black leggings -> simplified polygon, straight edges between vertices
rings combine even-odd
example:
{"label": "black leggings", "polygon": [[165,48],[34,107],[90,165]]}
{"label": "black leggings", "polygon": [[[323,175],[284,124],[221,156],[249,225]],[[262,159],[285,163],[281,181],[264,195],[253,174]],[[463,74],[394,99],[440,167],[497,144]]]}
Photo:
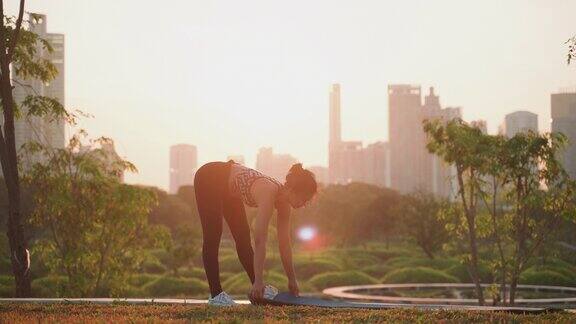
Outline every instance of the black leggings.
{"label": "black leggings", "polygon": [[243,203],[240,197],[234,197],[229,194],[228,181],[232,162],[210,162],[199,168],[195,176],[194,183],[197,205],[203,232],[203,243],[202,254],[204,266],[212,297],[218,295],[222,290],[219,274],[218,252],[223,228],[222,218],[226,220],[234,239],[239,260],[247,273],[252,283],[254,283],[254,269],[253,262],[254,254],[251,242],[250,231]]}

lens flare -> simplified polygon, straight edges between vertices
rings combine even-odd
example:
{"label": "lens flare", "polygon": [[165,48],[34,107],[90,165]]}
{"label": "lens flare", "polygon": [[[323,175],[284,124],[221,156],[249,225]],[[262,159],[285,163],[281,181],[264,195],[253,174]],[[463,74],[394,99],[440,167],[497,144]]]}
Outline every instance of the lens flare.
{"label": "lens flare", "polygon": [[306,226],[301,228],[300,228],[297,233],[297,237],[298,236],[300,240],[305,241],[309,241],[313,239],[316,235],[316,229],[312,227],[308,226]]}

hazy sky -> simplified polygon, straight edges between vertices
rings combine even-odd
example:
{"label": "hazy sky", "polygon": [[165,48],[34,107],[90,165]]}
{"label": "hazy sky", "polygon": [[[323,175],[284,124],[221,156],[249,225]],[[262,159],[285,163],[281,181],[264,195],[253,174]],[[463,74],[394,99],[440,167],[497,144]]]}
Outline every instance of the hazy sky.
{"label": "hazy sky", "polygon": [[[243,154],[252,167],[259,147],[272,146],[276,152],[292,154],[306,165],[327,165],[328,113],[328,89],[332,82],[342,83],[343,137],[347,140],[362,140],[365,144],[388,138],[386,86],[392,83],[411,83],[435,87],[443,106],[462,106],[465,119],[485,119],[493,133],[506,114],[516,110],[528,110],[538,114],[541,129],[550,130],[550,93],[566,87],[576,88],[576,65],[566,66],[566,39],[576,33],[575,0],[486,0],[482,1],[450,0],[423,1],[347,0],[241,0],[177,0],[155,1],[119,0],[27,0],[27,10],[48,14],[48,31],[66,34],[66,106],[92,113],[96,118],[80,123],[93,136],[108,136],[114,138],[120,155],[137,164],[140,173],[126,176],[127,182],[148,184],[168,188],[168,146],[178,143],[191,143],[198,147],[200,164],[213,160],[222,160],[232,154]],[[7,6],[13,11],[18,1],[10,0]]]}

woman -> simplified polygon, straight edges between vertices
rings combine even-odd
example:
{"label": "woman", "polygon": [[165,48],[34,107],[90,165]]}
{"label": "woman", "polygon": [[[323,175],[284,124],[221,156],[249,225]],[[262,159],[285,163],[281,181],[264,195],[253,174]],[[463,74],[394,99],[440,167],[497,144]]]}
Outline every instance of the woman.
{"label": "woman", "polygon": [[[312,173],[302,168],[302,164],[294,164],[289,171],[284,184],[255,170],[238,164],[231,160],[227,162],[211,162],[204,165],[196,172],[194,183],[196,199],[203,232],[203,245],[202,256],[211,294],[208,303],[214,305],[231,305],[235,304],[232,298],[222,290],[219,275],[218,252],[223,226],[222,218],[226,220],[235,241],[238,256],[243,267],[249,276],[252,286],[249,296],[250,300],[257,301],[265,297],[271,298],[275,292],[273,287],[263,285],[263,275],[268,225],[274,210],[277,210],[277,226],[280,255],[289,282],[288,287],[292,294],[298,295],[299,291],[293,268],[290,235],[290,208],[299,208],[313,197],[317,189],[317,184]],[[252,247],[249,227],[243,203],[258,208],[254,226],[254,233],[255,252]]]}

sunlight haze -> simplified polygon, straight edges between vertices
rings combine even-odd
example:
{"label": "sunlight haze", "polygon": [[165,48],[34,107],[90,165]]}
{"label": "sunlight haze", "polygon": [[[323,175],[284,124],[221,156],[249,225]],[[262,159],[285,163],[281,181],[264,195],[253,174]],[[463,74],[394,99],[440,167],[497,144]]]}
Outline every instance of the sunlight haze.
{"label": "sunlight haze", "polygon": [[[224,160],[229,155],[244,155],[249,166],[253,167],[259,147],[272,146],[275,152],[291,154],[307,166],[328,164],[328,93],[331,83],[340,83],[342,88],[342,132],[344,140],[361,140],[366,144],[388,138],[387,85],[398,83],[420,84],[426,94],[428,87],[434,86],[444,107],[462,107],[465,120],[486,119],[490,133],[494,133],[506,114],[518,110],[527,110],[538,114],[540,130],[550,130],[550,94],[564,88],[576,88],[576,66],[566,64],[567,46],[564,42],[576,32],[574,21],[576,0],[401,1],[271,0],[222,1],[50,0],[28,0],[27,10],[47,14],[48,32],[66,34],[66,108],[85,111],[96,116],[79,123],[92,137],[107,136],[114,139],[119,154],[135,164],[140,173],[126,175],[126,182],[168,187],[169,146],[180,143],[194,144],[198,149],[199,165],[212,160]],[[11,1],[8,10],[14,14],[17,1]]]}

